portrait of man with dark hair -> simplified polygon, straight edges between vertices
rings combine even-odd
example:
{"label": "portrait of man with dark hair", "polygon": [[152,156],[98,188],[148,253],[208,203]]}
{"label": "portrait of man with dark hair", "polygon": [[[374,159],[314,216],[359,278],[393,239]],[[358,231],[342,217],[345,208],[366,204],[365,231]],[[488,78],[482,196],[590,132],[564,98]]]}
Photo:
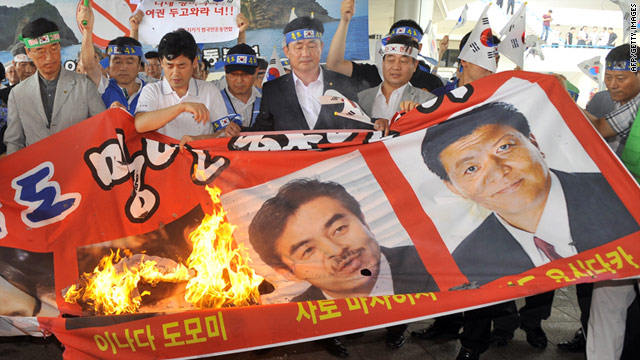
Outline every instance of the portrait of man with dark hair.
{"label": "portrait of man with dark hair", "polygon": [[249,227],[249,239],[253,248],[264,262],[286,278],[293,280],[303,280],[311,284],[307,290],[290,300],[300,301],[438,291],[437,285],[425,268],[414,246],[399,246],[391,248],[380,246],[368,225],[359,203],[342,185],[334,182],[323,182],[312,179],[295,179],[282,186],[275,196],[265,201],[253,218]]}
{"label": "portrait of man with dark hair", "polygon": [[421,150],[424,161],[430,171],[437,175],[451,192],[465,198],[492,213],[453,250],[454,260],[470,282],[485,284],[504,276],[517,274],[557,259],[569,257],[615,240],[639,230],[638,224],[624,206],[601,173],[571,173],[549,168],[525,117],[513,105],[501,102],[491,102],[429,128],[423,140]]}

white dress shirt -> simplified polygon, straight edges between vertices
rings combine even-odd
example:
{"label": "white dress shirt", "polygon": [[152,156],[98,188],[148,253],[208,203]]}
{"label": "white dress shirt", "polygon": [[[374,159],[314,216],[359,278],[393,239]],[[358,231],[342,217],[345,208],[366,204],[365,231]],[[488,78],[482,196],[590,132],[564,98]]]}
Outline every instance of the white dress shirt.
{"label": "white dress shirt", "polygon": [[371,115],[373,119],[381,118],[391,120],[396,112],[400,111],[400,100],[402,95],[409,83],[408,83],[403,86],[393,91],[389,99],[388,103],[382,91],[382,85],[384,84],[379,85],[374,102],[373,101],[372,113]]}
{"label": "white dress shirt", "polygon": [[321,105],[318,98],[323,95],[322,94],[324,88],[323,73],[321,66],[320,70],[318,78],[307,86],[296,76],[295,71],[292,71],[293,80],[294,80],[296,94],[306,120],[310,129],[314,129],[321,109]]}
{"label": "white dress shirt", "polygon": [[546,255],[534,244],[534,236],[535,236],[554,246],[556,252],[563,257],[568,257],[578,254],[577,250],[573,244],[573,240],[570,231],[567,207],[563,189],[559,180],[555,174],[550,171],[551,185],[547,201],[535,233],[530,233],[512,226],[499,216],[497,216],[499,220],[509,232],[518,242],[530,258],[536,267],[550,262]]}

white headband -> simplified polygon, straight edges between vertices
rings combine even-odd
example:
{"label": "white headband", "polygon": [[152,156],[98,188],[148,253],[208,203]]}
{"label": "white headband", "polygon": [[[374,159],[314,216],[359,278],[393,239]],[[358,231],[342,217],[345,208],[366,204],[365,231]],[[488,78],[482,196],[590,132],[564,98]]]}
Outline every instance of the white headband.
{"label": "white headband", "polygon": [[419,52],[419,50],[411,46],[401,44],[397,44],[388,44],[383,47],[383,56],[388,54],[392,54],[405,55],[410,57],[414,59],[417,59]]}

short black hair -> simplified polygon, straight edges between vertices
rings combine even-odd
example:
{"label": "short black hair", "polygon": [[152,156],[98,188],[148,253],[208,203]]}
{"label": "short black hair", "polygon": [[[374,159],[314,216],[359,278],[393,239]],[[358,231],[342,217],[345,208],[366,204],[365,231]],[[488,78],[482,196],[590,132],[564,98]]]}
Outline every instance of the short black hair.
{"label": "short black hair", "polygon": [[[618,46],[612,49],[607,55],[605,59],[605,63],[631,61],[631,50],[633,46],[634,54],[638,54],[638,50],[635,44],[633,45],[627,43]],[[636,72],[638,70],[636,66]]]}
{"label": "short black hair", "polygon": [[324,27],[321,21],[317,19],[306,16],[302,16],[304,17],[299,17],[291,21],[286,25],[284,29],[283,34],[287,34],[288,33],[295,30],[305,29],[309,29],[314,30],[321,33],[324,33]]}
{"label": "short black hair", "polygon": [[192,61],[196,59],[197,54],[199,50],[196,42],[192,34],[183,29],[178,29],[163,36],[158,47],[158,53],[161,59],[173,60],[173,59],[183,55]]}
{"label": "short black hair", "polygon": [[28,23],[23,27],[22,32],[22,38],[36,38],[48,33],[60,30],[56,23],[45,18],[39,18]]}
{"label": "short black hair", "polygon": [[[229,49],[226,56],[235,54],[248,55],[256,56],[256,52],[249,45],[242,43],[236,45]],[[246,73],[251,75],[255,74],[256,70],[257,70],[257,66],[231,64],[225,66],[225,73],[231,73],[237,71],[242,71]]]}
{"label": "short black hair", "polygon": [[0,81],[4,81],[6,77],[6,74],[4,65],[0,62]]}
{"label": "short black hair", "polygon": [[145,59],[149,60],[150,59],[158,58],[159,60],[159,55],[157,51],[149,51],[144,54]]}
{"label": "short black hair", "polygon": [[456,141],[471,134],[477,129],[483,126],[493,124],[507,126],[511,127],[520,132],[526,137],[530,137],[530,128],[527,119],[513,105],[502,102],[492,102],[471,110],[461,115],[438,124],[427,129],[421,148],[423,160],[429,169],[431,171],[443,180],[450,181],[449,177],[441,161],[440,156],[441,152]]}
{"label": "short black hair", "polygon": [[[119,51],[120,51],[120,47],[129,46],[137,46],[142,47],[141,43],[137,40],[131,37],[121,36],[123,37],[118,37],[112,40],[107,44],[110,46],[116,46],[118,50]],[[139,57],[140,62],[141,61],[141,57]]]}
{"label": "short black hair", "polygon": [[390,27],[389,32],[390,33],[395,29],[401,27],[409,27],[417,30],[420,34],[422,37],[424,34],[424,32],[420,26],[416,21],[409,19],[403,19],[397,21]]}
{"label": "short black hair", "polygon": [[[462,51],[471,34],[471,32],[469,32],[460,40],[459,50]],[[495,48],[500,43],[500,39],[494,35],[492,35],[492,42]]]}
{"label": "short black hair", "polygon": [[275,196],[265,201],[252,220],[249,229],[249,239],[254,249],[265,263],[272,267],[286,268],[281,256],[276,249],[276,242],[280,237],[290,217],[303,205],[319,197],[327,197],[338,201],[341,205],[359,218],[362,223],[366,224],[359,202],[350,195],[342,185],[334,182],[323,182],[313,179],[304,178],[291,181],[280,188]]}
{"label": "short black hair", "polygon": [[263,58],[260,57],[257,59],[258,63],[258,69],[262,70],[266,70],[267,69],[269,64],[267,60]]}

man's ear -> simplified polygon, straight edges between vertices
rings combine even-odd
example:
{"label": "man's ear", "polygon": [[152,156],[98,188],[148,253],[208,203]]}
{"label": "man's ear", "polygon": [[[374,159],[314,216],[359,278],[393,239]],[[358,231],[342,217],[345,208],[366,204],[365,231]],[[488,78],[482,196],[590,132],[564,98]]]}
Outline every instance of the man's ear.
{"label": "man's ear", "polygon": [[276,266],[274,267],[273,267],[275,271],[286,279],[290,281],[300,281],[291,271],[289,268],[280,266]]}
{"label": "man's ear", "polygon": [[458,190],[451,182],[447,180],[443,180],[443,181],[445,185],[449,190],[450,191],[456,195],[464,197]]}
{"label": "man's ear", "polygon": [[29,55],[29,51],[25,45],[24,47],[25,53],[31,60],[31,56]]}
{"label": "man's ear", "polygon": [[283,49],[285,56],[285,57],[289,58],[289,53],[288,44],[287,43],[284,47],[283,45]]}
{"label": "man's ear", "polygon": [[419,52],[421,52],[423,44],[421,43],[419,43],[419,48],[418,46]]}

